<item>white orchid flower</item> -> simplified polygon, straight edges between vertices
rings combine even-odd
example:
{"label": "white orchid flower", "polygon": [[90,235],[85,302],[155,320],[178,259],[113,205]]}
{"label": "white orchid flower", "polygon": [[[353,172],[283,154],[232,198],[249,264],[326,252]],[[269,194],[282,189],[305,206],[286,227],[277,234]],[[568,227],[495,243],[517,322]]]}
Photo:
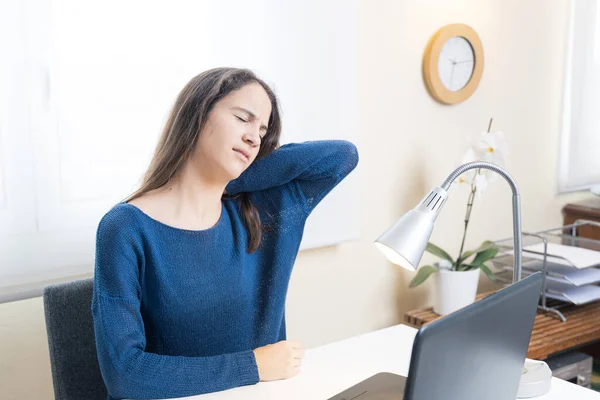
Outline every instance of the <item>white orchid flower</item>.
{"label": "white orchid flower", "polygon": [[[503,167],[505,163],[505,160],[509,153],[508,144],[502,131],[497,131],[493,132],[483,132],[478,134],[471,138],[469,147],[463,157],[462,162],[466,163],[474,161],[485,161]],[[458,178],[457,182],[470,185],[474,184],[477,190],[480,194],[484,192],[489,184],[498,179],[498,175],[491,171],[483,169],[481,170],[470,170]]]}
{"label": "white orchid flower", "polygon": [[481,133],[476,137],[472,147],[477,156],[481,159],[503,167],[505,163],[505,159],[509,152],[508,145],[502,131],[496,131],[488,133],[486,132]]}

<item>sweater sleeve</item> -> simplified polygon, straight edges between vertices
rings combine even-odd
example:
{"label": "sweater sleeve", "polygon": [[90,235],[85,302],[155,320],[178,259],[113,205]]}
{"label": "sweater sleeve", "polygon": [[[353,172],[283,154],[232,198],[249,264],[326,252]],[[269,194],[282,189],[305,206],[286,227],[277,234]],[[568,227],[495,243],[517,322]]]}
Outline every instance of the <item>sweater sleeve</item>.
{"label": "sweater sleeve", "polygon": [[283,145],[268,156],[255,162],[235,180],[231,181],[225,190],[229,194],[260,191],[284,185],[295,185],[297,196],[302,203],[306,212],[310,213],[319,202],[340,182],[355,168],[358,162],[358,153],[356,148],[351,142],[340,140],[325,140]]}
{"label": "sweater sleeve", "polygon": [[239,386],[253,384],[259,381],[256,361],[252,350],[235,353],[203,357],[168,356],[145,352],[146,340],[143,320],[141,315],[140,280],[140,267],[143,262],[142,242],[131,227],[132,217],[112,210],[101,221],[97,231],[96,256],[92,309],[98,358],[102,375],[110,397],[117,399],[149,399],[181,397],[219,391]]}

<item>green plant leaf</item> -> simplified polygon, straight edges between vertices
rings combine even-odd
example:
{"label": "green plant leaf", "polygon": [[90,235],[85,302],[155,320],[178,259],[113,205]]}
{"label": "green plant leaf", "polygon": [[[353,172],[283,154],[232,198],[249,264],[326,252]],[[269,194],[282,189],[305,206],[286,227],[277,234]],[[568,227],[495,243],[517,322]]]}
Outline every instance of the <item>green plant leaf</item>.
{"label": "green plant leaf", "polygon": [[486,250],[484,250],[478,253],[477,254],[475,258],[470,264],[475,265],[481,265],[485,262],[495,257],[498,252],[499,252],[499,248],[497,247],[493,247]]}
{"label": "green plant leaf", "polygon": [[490,268],[488,268],[485,264],[481,264],[479,267],[486,275],[490,280],[495,282],[496,281],[496,277],[494,273],[492,272]]}
{"label": "green plant leaf", "polygon": [[487,240],[488,241],[484,241],[477,249],[466,251],[461,255],[461,262],[465,260],[474,254],[478,253],[491,247],[494,246],[494,242]]}
{"label": "green plant leaf", "polygon": [[411,281],[409,285],[410,288],[413,288],[421,284],[433,273],[438,271],[439,270],[435,267],[428,265],[419,268],[416,275]]}
{"label": "green plant leaf", "polygon": [[448,260],[450,263],[454,263],[454,261],[450,255],[446,252],[437,246],[429,242],[426,247],[425,251],[426,251],[440,258]]}
{"label": "green plant leaf", "polygon": [[460,267],[455,271],[466,271],[477,268],[479,267],[477,266],[466,263],[461,263]]}

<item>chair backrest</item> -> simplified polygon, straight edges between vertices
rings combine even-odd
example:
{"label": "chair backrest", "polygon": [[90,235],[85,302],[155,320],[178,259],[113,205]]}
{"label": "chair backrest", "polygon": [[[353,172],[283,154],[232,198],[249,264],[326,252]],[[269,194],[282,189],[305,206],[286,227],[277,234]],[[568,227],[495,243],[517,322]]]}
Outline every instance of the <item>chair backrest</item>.
{"label": "chair backrest", "polygon": [[107,391],[103,381],[98,363],[91,310],[91,305],[93,289],[93,278],[49,286],[44,289],[43,298],[54,391],[56,400],[107,399]]}

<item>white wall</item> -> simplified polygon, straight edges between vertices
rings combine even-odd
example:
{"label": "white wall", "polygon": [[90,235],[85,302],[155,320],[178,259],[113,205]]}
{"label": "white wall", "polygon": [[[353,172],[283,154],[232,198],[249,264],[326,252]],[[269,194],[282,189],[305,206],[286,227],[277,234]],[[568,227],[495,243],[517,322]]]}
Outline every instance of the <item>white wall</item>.
{"label": "white wall", "polygon": [[[413,275],[391,266],[376,250],[372,243],[396,218],[413,206],[433,186],[438,185],[459,162],[464,150],[464,139],[468,134],[484,130],[490,117],[494,117],[494,128],[504,130],[512,149],[506,168],[513,174],[521,190],[524,230],[530,231],[557,226],[561,223],[561,208],[565,203],[587,196],[581,193],[556,196],[556,183],[564,48],[568,6],[568,0],[508,0],[361,1],[360,10],[359,82],[361,95],[358,145],[361,153],[361,161],[356,172],[361,188],[361,239],[334,247],[302,252],[296,264],[288,297],[288,336],[312,347],[401,322],[403,313],[409,309],[429,304],[430,283],[408,290],[408,283]],[[33,299],[0,306],[0,385],[3,399],[51,399],[51,384],[41,300]],[[440,26],[455,22],[468,23],[479,33],[485,50],[485,67],[480,87],[466,103],[451,107],[439,105],[428,96],[421,77],[421,57],[427,40]],[[510,189],[501,180],[488,189],[482,201],[475,204],[467,245],[473,245],[485,239],[507,238],[511,235]],[[467,193],[454,188],[436,225],[433,241],[456,252],[459,245]],[[483,279],[482,291],[490,285]]]}

